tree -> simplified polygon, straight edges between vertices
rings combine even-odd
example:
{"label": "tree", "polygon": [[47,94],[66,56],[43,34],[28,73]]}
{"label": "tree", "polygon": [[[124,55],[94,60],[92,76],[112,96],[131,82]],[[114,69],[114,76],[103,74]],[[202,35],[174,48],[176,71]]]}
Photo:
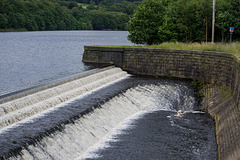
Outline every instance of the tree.
{"label": "tree", "polygon": [[127,14],[123,13],[115,12],[109,12],[98,10],[93,10],[95,11],[91,11],[89,15],[90,15],[89,18],[91,20],[93,29],[96,30],[125,30],[127,22],[128,22],[128,18]]}
{"label": "tree", "polygon": [[146,0],[142,2],[142,3],[136,11],[131,19],[130,19],[128,27],[127,25],[127,30],[128,30],[130,34],[128,37],[133,43],[140,44],[151,44],[164,42],[158,37],[158,27],[162,25],[163,24],[163,20],[165,13],[165,8],[162,3],[162,1],[156,0]]}
{"label": "tree", "polygon": [[139,44],[148,44],[159,43],[167,41],[195,42],[207,41],[209,34],[211,23],[211,3],[207,0],[144,0],[138,10],[134,14],[132,19],[131,17],[128,27],[130,33],[129,38],[132,42]]}
{"label": "tree", "polygon": [[35,20],[37,24],[39,30],[41,31],[45,30],[45,23],[42,17],[37,14],[36,16],[35,14]]}
{"label": "tree", "polygon": [[[176,24],[178,28],[179,32],[178,32],[180,36],[179,37],[180,41],[189,42],[198,42],[205,41],[206,37],[204,33],[206,33],[206,18],[208,14],[209,13],[202,8],[203,4],[205,5],[204,0],[198,1],[200,0],[179,0],[175,6],[175,11],[174,16],[176,19]],[[210,8],[210,7],[211,6],[207,7]]]}
{"label": "tree", "polygon": [[218,41],[227,42],[225,41],[229,40],[229,27],[234,27],[235,29],[234,36],[235,40],[239,40],[238,36],[239,38],[240,30],[239,32],[240,24],[240,20],[239,15],[240,17],[240,11],[239,6],[240,8],[240,2],[236,0],[221,0],[217,3],[216,4],[216,29],[215,36],[217,40]]}
{"label": "tree", "polygon": [[32,31],[38,30],[38,27],[34,17],[32,16],[28,16],[26,22],[25,27],[27,30]]}
{"label": "tree", "polygon": [[0,0],[0,13],[8,13],[12,11],[13,10],[11,6],[9,1],[7,0]]}
{"label": "tree", "polygon": [[[135,7],[137,9],[138,3],[133,2],[136,0],[131,0],[132,2],[124,0],[104,0],[107,5],[103,5],[103,0],[0,0],[0,29],[6,30],[11,29],[41,30],[77,30],[75,29],[90,30],[94,29],[103,30],[125,30],[128,19],[132,14]],[[117,7],[113,6],[111,11],[110,6],[115,4],[118,3]],[[78,4],[80,3],[86,3],[84,4]]]}
{"label": "tree", "polygon": [[6,17],[6,15],[0,13],[0,28],[6,29],[5,28],[7,27],[8,21]]}
{"label": "tree", "polygon": [[175,3],[167,0],[162,2],[169,7],[165,10],[165,14],[163,18],[163,23],[162,25],[158,27],[158,36],[160,39],[160,40],[164,42],[169,41],[173,42],[178,41],[179,33],[178,26],[177,28],[176,22],[177,18],[175,17],[173,8],[174,4]]}
{"label": "tree", "polygon": [[232,1],[228,0],[230,1],[232,6],[233,6],[233,13],[232,13],[234,17],[234,22],[233,27],[234,27],[236,28],[234,32],[234,40],[240,41],[240,1],[238,0],[230,0]]}

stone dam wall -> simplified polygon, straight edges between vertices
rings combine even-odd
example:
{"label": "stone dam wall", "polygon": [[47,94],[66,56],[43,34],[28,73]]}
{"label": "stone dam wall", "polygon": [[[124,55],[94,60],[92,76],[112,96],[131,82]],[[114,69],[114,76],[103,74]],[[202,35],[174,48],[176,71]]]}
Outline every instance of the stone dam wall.
{"label": "stone dam wall", "polygon": [[178,50],[164,49],[136,48],[106,47],[101,47],[85,46],[85,49],[83,57],[83,62],[94,63],[100,63],[113,64],[130,73],[140,75],[158,76],[182,78],[190,79],[208,83],[208,85],[204,85],[202,90],[204,97],[202,101],[202,108],[210,113],[215,120],[216,128],[216,134],[218,146],[218,156],[220,160],[240,160],[240,84],[240,60],[235,56],[231,54],[219,52],[201,51]]}

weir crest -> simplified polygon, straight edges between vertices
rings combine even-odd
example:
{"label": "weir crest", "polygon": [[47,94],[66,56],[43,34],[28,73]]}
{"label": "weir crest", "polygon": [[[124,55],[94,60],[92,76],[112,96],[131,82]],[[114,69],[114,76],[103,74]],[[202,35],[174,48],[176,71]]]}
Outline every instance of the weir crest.
{"label": "weir crest", "polygon": [[45,90],[36,93],[28,96],[5,103],[0,105],[0,129],[3,129],[8,126],[17,122],[19,122],[25,119],[40,113],[56,106],[62,103],[72,99],[83,94],[87,92],[95,89],[120,78],[124,77],[127,73],[122,71],[118,68],[109,68],[108,70],[100,72],[99,73],[70,82]]}

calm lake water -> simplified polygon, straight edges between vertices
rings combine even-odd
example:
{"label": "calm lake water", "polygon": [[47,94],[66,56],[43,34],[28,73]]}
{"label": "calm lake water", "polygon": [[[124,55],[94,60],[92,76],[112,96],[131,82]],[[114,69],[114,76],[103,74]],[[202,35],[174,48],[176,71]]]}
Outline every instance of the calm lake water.
{"label": "calm lake water", "polygon": [[0,85],[0,96],[9,93],[31,87],[45,84],[57,79],[81,73],[89,69],[90,67],[82,63],[82,55],[85,45],[133,45],[127,38],[128,32],[124,31],[43,31],[39,32],[1,32],[0,35]]}

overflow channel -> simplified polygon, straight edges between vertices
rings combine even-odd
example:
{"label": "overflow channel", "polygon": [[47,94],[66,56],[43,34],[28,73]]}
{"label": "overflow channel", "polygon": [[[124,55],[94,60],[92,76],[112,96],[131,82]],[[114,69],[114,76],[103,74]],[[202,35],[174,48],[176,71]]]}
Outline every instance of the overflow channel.
{"label": "overflow channel", "polygon": [[[217,148],[214,129],[214,123],[208,114],[200,111],[194,97],[194,93],[190,81],[161,79],[131,76],[117,67],[113,66],[101,69],[85,77],[77,79],[10,101],[1,104],[0,131],[0,158],[5,159],[98,159],[137,159],[141,158],[148,159],[182,159],[186,158],[195,159],[216,159],[217,155]],[[176,112],[180,110],[184,111],[180,115]]]}

